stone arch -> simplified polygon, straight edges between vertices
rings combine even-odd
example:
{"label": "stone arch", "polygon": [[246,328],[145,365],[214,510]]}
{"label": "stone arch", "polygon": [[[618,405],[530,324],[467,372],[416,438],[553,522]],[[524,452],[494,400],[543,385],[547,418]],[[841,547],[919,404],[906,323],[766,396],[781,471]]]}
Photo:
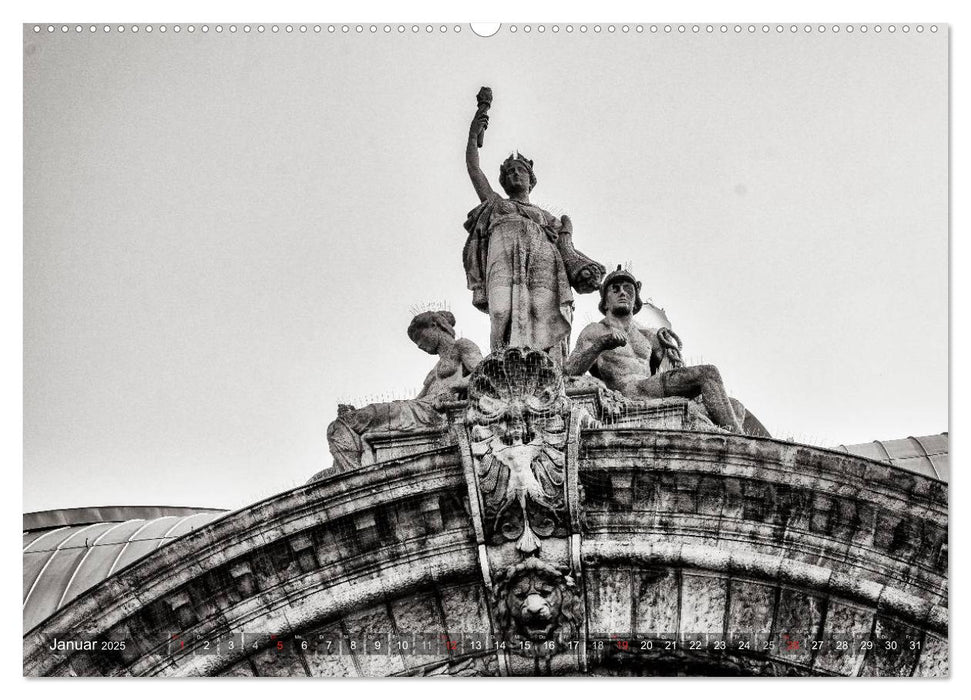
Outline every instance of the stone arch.
{"label": "stone arch", "polygon": [[[299,643],[314,634],[443,634],[451,644],[464,634],[494,635],[490,579],[485,575],[461,440],[354,470],[344,470],[227,515],[164,546],[71,602],[24,636],[25,675],[197,675],[294,673],[316,675],[563,673],[647,675],[694,669],[728,674],[937,675],[947,674],[947,632],[946,523],[947,491],[944,483],[860,457],[768,439],[681,430],[596,427],[582,430],[573,463],[579,486],[570,492],[578,515],[573,539],[584,606],[584,643],[589,650],[575,664],[541,669],[533,662],[470,647],[445,648],[421,658],[307,657]],[[775,649],[661,649],[646,655],[618,649],[602,655],[590,643],[660,639],[669,634],[775,638]],[[867,649],[856,655],[823,654],[817,649],[779,650],[784,635],[811,641],[855,636],[918,642],[917,649]],[[105,653],[49,650],[51,640],[66,631],[96,639],[127,639],[126,649]],[[239,632],[272,635],[292,656],[276,654],[266,648],[225,647]],[[201,654],[204,641],[225,644],[221,654]]]}

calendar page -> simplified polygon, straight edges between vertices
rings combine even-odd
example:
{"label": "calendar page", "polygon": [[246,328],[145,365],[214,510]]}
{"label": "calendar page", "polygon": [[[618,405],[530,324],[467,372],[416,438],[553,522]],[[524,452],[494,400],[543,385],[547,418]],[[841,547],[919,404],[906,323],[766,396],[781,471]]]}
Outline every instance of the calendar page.
{"label": "calendar page", "polygon": [[948,676],[949,282],[949,26],[944,23],[814,23],[531,22],[527,23],[28,23],[23,26],[23,674],[28,677],[751,676]]}

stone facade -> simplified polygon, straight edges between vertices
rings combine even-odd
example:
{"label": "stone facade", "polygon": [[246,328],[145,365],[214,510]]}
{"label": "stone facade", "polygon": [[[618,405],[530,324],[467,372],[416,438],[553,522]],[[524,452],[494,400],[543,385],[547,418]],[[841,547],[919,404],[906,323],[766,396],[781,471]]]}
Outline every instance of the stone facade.
{"label": "stone facade", "polygon": [[[532,384],[546,404],[512,391],[487,418],[475,400],[490,390],[472,374],[469,401],[446,408],[446,430],[375,441],[377,461],[357,468],[326,470],[309,483],[237,511],[173,541],[92,589],[24,635],[24,675],[291,676],[486,675],[947,675],[947,484],[851,454],[705,428],[691,402],[673,398],[621,414],[597,385],[565,386],[554,368],[546,383]],[[92,651],[51,649],[54,639],[83,638],[109,645]],[[497,479],[482,462],[490,456],[521,478]],[[517,348],[499,364],[540,361]],[[501,438],[520,449],[499,455]]]}

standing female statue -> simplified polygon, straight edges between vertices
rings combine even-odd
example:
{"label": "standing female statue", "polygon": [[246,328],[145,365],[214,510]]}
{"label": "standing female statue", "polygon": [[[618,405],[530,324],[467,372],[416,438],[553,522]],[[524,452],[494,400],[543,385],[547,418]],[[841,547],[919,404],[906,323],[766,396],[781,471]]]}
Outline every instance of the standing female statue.
{"label": "standing female statue", "polygon": [[470,340],[463,338],[455,339],[455,319],[451,311],[425,311],[415,316],[408,327],[408,336],[420,349],[440,358],[425,380],[423,388],[415,399],[370,404],[360,409],[347,405],[339,405],[337,418],[327,429],[327,439],[336,466],[347,468],[361,465],[365,450],[363,437],[376,432],[411,432],[429,429],[444,429],[446,425],[445,417],[439,410],[443,404],[456,399],[458,391],[467,388],[470,374],[482,358],[479,348]]}
{"label": "standing female statue", "polygon": [[465,227],[469,234],[463,254],[469,289],[473,292],[473,305],[491,316],[490,348],[493,352],[507,346],[525,346],[548,352],[560,365],[566,357],[573,313],[573,299],[571,287],[580,293],[590,293],[597,290],[606,268],[575,250],[572,241],[572,223],[568,216],[557,217],[530,202],[529,194],[537,182],[532,162],[517,152],[501,164],[499,183],[509,198],[504,198],[494,191],[480,168],[478,152],[489,118],[487,112],[491,102],[491,91],[484,87],[479,96],[479,107],[470,127],[466,155],[468,172],[481,204],[470,212]]}

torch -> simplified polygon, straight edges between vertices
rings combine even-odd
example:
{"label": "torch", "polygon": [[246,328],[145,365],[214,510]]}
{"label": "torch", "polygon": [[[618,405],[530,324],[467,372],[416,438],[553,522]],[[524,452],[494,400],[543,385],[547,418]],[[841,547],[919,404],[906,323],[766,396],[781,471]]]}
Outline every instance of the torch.
{"label": "torch", "polygon": [[[491,88],[482,86],[476,97],[478,107],[476,117],[486,114],[490,108],[493,97]],[[477,147],[482,149],[484,142],[484,129],[478,133],[477,142]]]}

